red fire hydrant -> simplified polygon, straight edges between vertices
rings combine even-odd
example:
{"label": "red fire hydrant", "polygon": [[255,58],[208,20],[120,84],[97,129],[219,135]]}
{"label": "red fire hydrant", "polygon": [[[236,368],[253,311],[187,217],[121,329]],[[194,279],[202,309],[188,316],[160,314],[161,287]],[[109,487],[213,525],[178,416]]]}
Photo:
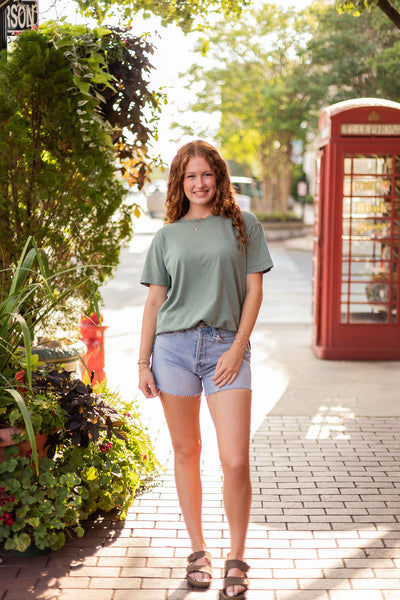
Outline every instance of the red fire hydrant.
{"label": "red fire hydrant", "polygon": [[103,317],[100,313],[100,321],[98,313],[93,313],[89,316],[82,315],[80,327],[81,338],[87,347],[87,352],[82,358],[85,364],[81,363],[81,377],[84,378],[85,373],[90,377],[93,372],[95,373],[92,380],[93,384],[105,380],[105,369],[104,334],[107,328],[103,324]]}

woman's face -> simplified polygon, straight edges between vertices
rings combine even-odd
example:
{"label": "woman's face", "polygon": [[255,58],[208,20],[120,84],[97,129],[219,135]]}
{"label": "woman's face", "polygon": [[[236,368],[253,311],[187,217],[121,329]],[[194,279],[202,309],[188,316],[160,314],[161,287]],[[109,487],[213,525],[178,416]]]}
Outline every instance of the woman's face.
{"label": "woman's face", "polygon": [[191,209],[200,209],[204,210],[206,208],[210,209],[215,197],[217,186],[216,176],[214,174],[205,158],[200,156],[193,156],[189,161],[186,167],[183,180],[183,185],[185,194],[189,201]]}

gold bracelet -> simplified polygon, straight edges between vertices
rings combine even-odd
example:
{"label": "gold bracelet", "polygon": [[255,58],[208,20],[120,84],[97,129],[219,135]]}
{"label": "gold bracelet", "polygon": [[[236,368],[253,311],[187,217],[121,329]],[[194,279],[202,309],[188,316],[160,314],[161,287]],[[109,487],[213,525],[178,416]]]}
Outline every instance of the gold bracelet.
{"label": "gold bracelet", "polygon": [[138,371],[139,373],[144,370],[146,369],[150,369],[150,365],[144,365],[146,366],[139,367]]}
{"label": "gold bracelet", "polygon": [[143,363],[144,364],[150,365],[150,360],[146,359],[139,359],[137,362],[138,365]]}
{"label": "gold bracelet", "polygon": [[243,345],[241,341],[236,337],[233,339],[240,345],[242,349],[246,350],[246,347],[248,346]]}

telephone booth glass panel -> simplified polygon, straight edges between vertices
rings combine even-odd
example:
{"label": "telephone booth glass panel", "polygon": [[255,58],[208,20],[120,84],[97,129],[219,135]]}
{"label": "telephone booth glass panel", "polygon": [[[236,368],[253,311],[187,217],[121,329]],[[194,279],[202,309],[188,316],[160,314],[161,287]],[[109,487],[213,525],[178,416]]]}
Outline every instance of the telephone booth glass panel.
{"label": "telephone booth glass panel", "polygon": [[397,302],[399,261],[400,187],[400,155],[392,154],[383,155],[347,153],[344,159],[342,222],[342,252],[340,318],[342,324],[365,323],[371,324],[398,323]]}

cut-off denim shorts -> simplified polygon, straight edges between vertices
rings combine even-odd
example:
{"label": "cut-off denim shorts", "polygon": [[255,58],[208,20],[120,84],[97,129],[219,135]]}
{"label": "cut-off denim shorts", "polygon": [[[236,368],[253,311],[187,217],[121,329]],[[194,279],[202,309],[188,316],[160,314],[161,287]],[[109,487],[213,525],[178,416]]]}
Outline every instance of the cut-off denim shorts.
{"label": "cut-off denim shorts", "polygon": [[219,387],[212,381],[215,371],[217,362],[221,355],[230,348],[237,332],[211,327],[202,322],[193,328],[175,332],[158,334],[155,338],[153,350],[152,369],[157,388],[162,392],[174,395],[185,396],[195,396],[201,393],[203,389],[206,397],[216,392],[234,389],[246,389],[251,390],[250,343],[246,348],[239,373],[231,384]]}

